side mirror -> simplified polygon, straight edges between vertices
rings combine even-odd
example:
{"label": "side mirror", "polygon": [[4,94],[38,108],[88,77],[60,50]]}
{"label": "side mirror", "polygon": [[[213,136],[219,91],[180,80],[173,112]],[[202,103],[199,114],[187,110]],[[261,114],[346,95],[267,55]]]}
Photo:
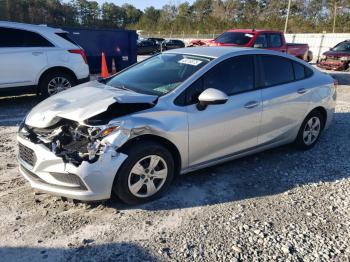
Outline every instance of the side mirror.
{"label": "side mirror", "polygon": [[228,98],[228,96],[223,92],[217,89],[212,88],[208,88],[201,93],[198,98],[199,102],[197,105],[197,109],[201,111],[203,110],[209,105],[223,104],[227,102]]}
{"label": "side mirror", "polygon": [[264,47],[263,44],[257,43],[252,46],[255,48],[263,48]]}

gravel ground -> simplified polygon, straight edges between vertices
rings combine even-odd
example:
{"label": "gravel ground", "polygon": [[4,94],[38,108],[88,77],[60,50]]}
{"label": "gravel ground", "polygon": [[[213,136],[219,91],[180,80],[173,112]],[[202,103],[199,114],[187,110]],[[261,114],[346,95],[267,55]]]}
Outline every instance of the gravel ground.
{"label": "gravel ground", "polygon": [[18,121],[38,100],[34,95],[0,99],[0,256],[3,261],[210,261],[350,261],[350,124],[350,75],[340,73],[335,75],[342,85],[338,89],[338,101],[334,120],[330,128],[325,132],[314,149],[301,153],[289,146],[282,147],[177,178],[166,196],[155,202],[131,208],[120,203],[111,202],[92,204],[67,202],[46,194],[35,193],[19,174],[16,159],[16,146],[15,137]]}

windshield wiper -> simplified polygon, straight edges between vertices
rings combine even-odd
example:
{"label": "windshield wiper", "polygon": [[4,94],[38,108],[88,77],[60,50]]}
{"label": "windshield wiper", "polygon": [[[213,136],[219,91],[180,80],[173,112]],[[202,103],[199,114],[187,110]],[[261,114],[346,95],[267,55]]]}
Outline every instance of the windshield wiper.
{"label": "windshield wiper", "polygon": [[134,92],[133,90],[127,88],[123,85],[118,85],[113,87],[123,90],[129,91],[133,91]]}

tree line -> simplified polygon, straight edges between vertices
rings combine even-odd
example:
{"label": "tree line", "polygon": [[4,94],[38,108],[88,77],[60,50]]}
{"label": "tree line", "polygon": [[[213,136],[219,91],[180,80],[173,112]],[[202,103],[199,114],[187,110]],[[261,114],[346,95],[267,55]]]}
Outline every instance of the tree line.
{"label": "tree line", "polygon": [[[187,2],[176,4],[170,2],[158,10],[151,6],[142,11],[130,4],[119,6],[110,2],[106,2],[100,5],[95,1],[81,0],[62,1],[58,0],[0,0],[0,20],[4,20],[38,24],[46,24],[56,26],[72,26],[100,28],[122,28],[142,30],[156,34],[167,34],[171,33],[178,34],[206,34],[219,33],[230,28],[265,28],[283,30],[287,12],[288,0],[197,0],[191,4]],[[350,0],[292,0],[288,26],[289,33],[332,31],[334,18],[336,14],[336,32],[350,32]]]}

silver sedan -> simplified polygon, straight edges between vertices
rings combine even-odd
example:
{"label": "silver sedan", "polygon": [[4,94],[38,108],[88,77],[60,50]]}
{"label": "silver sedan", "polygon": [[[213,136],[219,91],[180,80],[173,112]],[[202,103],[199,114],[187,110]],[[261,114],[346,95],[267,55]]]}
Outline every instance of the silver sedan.
{"label": "silver sedan", "polygon": [[336,97],[335,83],[332,78],[300,60],[285,54],[266,50],[224,47],[201,47],[172,50],[152,57],[109,78],[91,82],[69,89],[42,102],[31,111],[21,125],[18,134],[20,171],[35,189],[70,198],[85,200],[96,200],[107,199],[114,195],[129,204],[141,203],[155,199],[168,189],[174,176],[217,164],[285,144],[293,143],[300,149],[310,149],[316,144],[322,131],[329,126],[334,112]]}

